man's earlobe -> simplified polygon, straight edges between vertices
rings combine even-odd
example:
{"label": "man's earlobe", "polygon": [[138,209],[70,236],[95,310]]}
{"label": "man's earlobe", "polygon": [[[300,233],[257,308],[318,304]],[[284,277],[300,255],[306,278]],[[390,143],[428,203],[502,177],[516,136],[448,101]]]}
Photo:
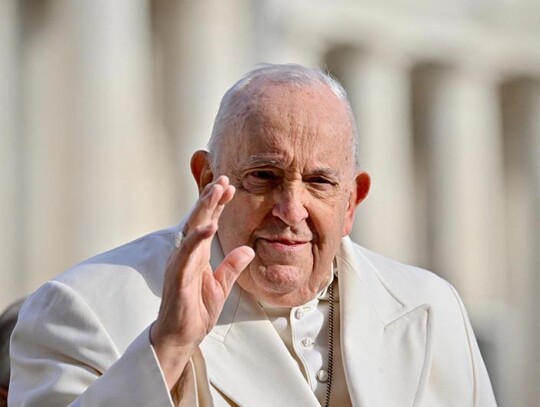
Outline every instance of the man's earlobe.
{"label": "man's earlobe", "polygon": [[197,184],[199,193],[201,193],[206,185],[213,181],[213,173],[211,169],[209,153],[203,150],[198,150],[192,156],[190,165],[192,174]]}

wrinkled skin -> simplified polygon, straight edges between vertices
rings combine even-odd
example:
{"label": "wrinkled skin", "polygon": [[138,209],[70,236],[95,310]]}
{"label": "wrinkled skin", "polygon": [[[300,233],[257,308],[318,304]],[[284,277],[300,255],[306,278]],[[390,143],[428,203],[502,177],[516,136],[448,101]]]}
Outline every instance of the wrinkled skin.
{"label": "wrinkled skin", "polygon": [[[356,207],[368,193],[370,182],[368,174],[355,171],[351,139],[351,125],[345,105],[326,86],[296,87],[266,83],[254,83],[242,91],[237,120],[226,130],[215,169],[211,167],[208,153],[200,150],[194,154],[191,164],[192,172],[199,187],[200,197],[188,220],[185,230],[186,236],[180,248],[173,252],[166,269],[162,301],[158,317],[151,329],[150,338],[170,389],[174,387],[197,346],[214,326],[235,281],[245,290],[266,302],[284,306],[295,306],[311,300],[329,281],[332,262],[342,237],[350,233]],[[211,241],[217,232],[226,257],[216,270],[211,270],[210,262]]]}
{"label": "wrinkled skin", "polygon": [[[246,91],[242,122],[230,130],[222,149],[217,171],[228,176],[237,190],[235,197],[225,208],[219,222],[219,235],[225,254],[244,244],[255,249],[255,258],[238,279],[239,286],[266,302],[284,306],[296,306],[311,300],[329,280],[332,262],[342,237],[350,233],[353,224],[355,208],[369,191],[369,176],[365,173],[356,173],[352,151],[351,128],[348,112],[344,104],[326,87],[308,87],[299,89],[288,86],[267,84]],[[205,153],[199,152],[200,165],[206,171],[211,171],[206,161]]]}

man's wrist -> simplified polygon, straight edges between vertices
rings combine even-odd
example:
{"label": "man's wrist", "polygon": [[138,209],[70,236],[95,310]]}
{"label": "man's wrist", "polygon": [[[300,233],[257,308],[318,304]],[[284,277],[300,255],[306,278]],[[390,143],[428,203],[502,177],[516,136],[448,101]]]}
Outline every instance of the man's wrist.
{"label": "man's wrist", "polygon": [[173,342],[160,337],[160,336],[156,331],[156,323],[154,322],[149,331],[150,343],[153,348],[167,383],[169,390],[172,391],[178,383],[184,371],[188,365],[191,357],[197,347],[197,344],[187,344],[185,345],[173,344]]}

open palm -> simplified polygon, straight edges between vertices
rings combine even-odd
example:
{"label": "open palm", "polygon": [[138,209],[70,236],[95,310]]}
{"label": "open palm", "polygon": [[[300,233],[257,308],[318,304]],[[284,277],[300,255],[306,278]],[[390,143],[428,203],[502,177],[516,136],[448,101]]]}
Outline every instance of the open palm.
{"label": "open palm", "polygon": [[210,265],[211,242],[217,230],[218,221],[225,205],[233,198],[235,191],[234,187],[230,185],[227,177],[222,176],[205,187],[185,226],[181,244],[171,255],[166,268],[162,301],[158,317],[151,330],[151,339],[166,374],[168,365],[178,366],[186,363],[195,348],[215,325],[227,297],[238,276],[254,257],[254,250],[244,245],[231,251],[214,272]]}

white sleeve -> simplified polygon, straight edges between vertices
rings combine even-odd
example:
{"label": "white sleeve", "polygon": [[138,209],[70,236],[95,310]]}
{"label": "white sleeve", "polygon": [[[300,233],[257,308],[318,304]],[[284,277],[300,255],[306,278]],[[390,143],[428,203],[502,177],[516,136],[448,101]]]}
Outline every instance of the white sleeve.
{"label": "white sleeve", "polygon": [[[74,406],[81,407],[122,406],[169,407],[174,405],[160,366],[149,339],[149,328],[145,329],[131,344],[122,355],[94,313],[83,299],[69,287],[59,282],[54,281],[46,284],[33,295],[22,308],[17,325],[13,333],[11,347],[12,367],[8,406],[13,407],[43,407]],[[192,394],[186,394],[186,398],[196,401]],[[190,387],[182,390],[191,392]]]}

